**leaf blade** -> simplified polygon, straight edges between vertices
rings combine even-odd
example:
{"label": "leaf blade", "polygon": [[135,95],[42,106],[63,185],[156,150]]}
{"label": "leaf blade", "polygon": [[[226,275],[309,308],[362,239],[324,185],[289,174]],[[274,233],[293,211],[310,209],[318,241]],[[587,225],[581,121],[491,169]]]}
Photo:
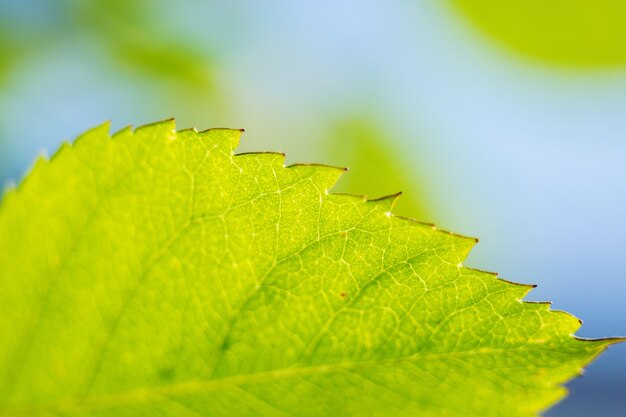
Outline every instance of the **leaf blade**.
{"label": "leaf blade", "polygon": [[408,413],[427,415],[532,415],[564,394],[559,386],[612,341],[582,341],[571,337],[580,324],[572,315],[551,311],[548,305],[519,302],[531,287],[508,283],[489,273],[465,268],[461,264],[476,241],[390,214],[397,197],[371,200],[328,192],[345,170],[321,165],[283,165],[285,155],[265,153],[235,155],[240,130],[176,131],[173,120],[108,135],[106,125],[86,133],[72,146],[64,146],[49,162],[41,161],[20,187],[6,196],[0,209],[0,264],[7,265],[0,276],[0,331],[8,337],[1,348],[0,415],[187,415],[398,415]]}

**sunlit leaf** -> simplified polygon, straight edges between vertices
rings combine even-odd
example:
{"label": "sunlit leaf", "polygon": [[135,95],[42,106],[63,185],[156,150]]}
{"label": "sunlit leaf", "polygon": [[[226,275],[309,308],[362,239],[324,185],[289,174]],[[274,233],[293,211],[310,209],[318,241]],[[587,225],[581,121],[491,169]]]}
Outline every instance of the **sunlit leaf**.
{"label": "sunlit leaf", "polygon": [[64,145],[49,162],[41,160],[20,186],[3,197],[0,213],[0,416],[514,416],[530,416],[558,400],[565,392],[560,386],[613,340],[583,341],[572,336],[580,322],[566,313],[549,310],[549,305],[519,302],[530,289],[460,265],[475,241],[390,214],[396,198],[371,200],[328,192],[345,170],[321,165],[283,166],[283,154],[234,154],[240,130],[176,131],[171,121],[108,135],[106,126],[89,131],[72,146]]}

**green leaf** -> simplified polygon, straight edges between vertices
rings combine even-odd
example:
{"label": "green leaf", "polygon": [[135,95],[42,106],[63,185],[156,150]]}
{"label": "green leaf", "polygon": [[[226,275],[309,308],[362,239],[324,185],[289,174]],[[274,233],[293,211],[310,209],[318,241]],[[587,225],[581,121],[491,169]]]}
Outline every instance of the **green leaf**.
{"label": "green leaf", "polygon": [[584,68],[623,67],[626,63],[626,4],[622,1],[608,0],[553,0],[549,1],[533,0],[498,1],[486,0],[451,0],[452,4],[478,28],[502,45],[513,51],[533,59],[562,66]]}
{"label": "green leaf", "polygon": [[268,153],[234,155],[240,130],[175,131],[173,120],[131,130],[125,129],[110,138],[104,125],[85,134],[72,146],[64,145],[50,161],[40,160],[23,184],[6,194],[0,210],[0,416],[402,416],[530,416],[564,396],[560,385],[615,340],[582,341],[572,336],[580,322],[566,313],[550,311],[548,305],[519,302],[531,287],[499,280],[495,275],[460,266],[475,240],[440,231],[435,227],[391,215],[394,197],[371,200],[327,192],[345,170],[321,165],[283,166],[284,155]]}

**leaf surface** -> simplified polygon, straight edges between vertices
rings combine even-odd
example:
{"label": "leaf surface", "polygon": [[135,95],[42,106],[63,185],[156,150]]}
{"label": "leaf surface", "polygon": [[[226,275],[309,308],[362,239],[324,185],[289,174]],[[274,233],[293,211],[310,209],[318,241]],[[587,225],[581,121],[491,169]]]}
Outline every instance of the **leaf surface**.
{"label": "leaf surface", "polygon": [[532,416],[564,395],[560,386],[613,340],[583,341],[572,337],[580,322],[566,313],[550,311],[548,305],[520,301],[531,287],[502,281],[492,274],[466,268],[460,264],[476,241],[390,214],[396,197],[371,200],[328,192],[345,170],[321,165],[283,166],[284,154],[234,154],[241,131],[224,129],[175,131],[173,120],[108,135],[106,125],[85,133],[73,146],[64,145],[50,161],[40,160],[22,184],[4,196],[0,212],[0,416],[401,416]]}

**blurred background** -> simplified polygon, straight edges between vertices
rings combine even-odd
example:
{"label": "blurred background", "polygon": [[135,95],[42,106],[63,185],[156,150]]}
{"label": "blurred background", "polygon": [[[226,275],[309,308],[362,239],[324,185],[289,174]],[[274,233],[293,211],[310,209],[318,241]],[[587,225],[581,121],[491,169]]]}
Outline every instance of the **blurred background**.
{"label": "blurred background", "polygon": [[[245,127],[241,151],[274,150],[287,152],[289,162],[321,162],[351,167],[336,189],[376,197],[401,191],[405,192],[395,212],[438,224],[442,228],[482,238],[465,265],[500,272],[505,279],[540,284],[527,299],[553,301],[553,308],[566,310],[584,319],[579,337],[626,336],[626,272],[623,265],[626,240],[626,4],[617,0],[494,1],[478,0],[317,1],[313,2],[233,0],[229,1],[67,0],[3,0],[0,4],[0,183],[11,185],[23,177],[39,153],[52,154],[62,142],[110,118],[114,130],[176,116],[178,128]],[[572,394],[545,416],[622,416],[626,414],[626,345],[614,346],[588,369],[585,376],[568,384]]]}

